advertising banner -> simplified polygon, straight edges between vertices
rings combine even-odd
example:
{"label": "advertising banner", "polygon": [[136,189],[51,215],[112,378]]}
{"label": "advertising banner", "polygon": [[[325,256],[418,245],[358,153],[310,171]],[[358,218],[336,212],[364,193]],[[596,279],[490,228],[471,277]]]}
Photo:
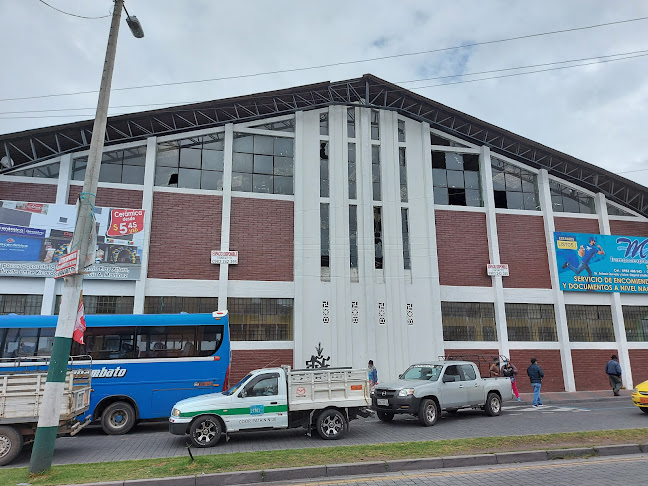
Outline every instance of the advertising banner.
{"label": "advertising banner", "polygon": [[648,238],[642,237],[554,232],[554,239],[560,284],[563,291],[588,291],[605,292],[648,293]]}
{"label": "advertising banner", "polygon": [[[72,205],[63,205],[0,200],[0,276],[39,277],[54,277],[59,260],[69,253],[69,245],[72,239],[76,218],[76,207]],[[97,233],[97,245],[93,264],[83,269],[84,277],[94,279],[136,280],[140,278],[142,249],[145,239],[143,230],[144,210],[95,207],[95,226]],[[119,236],[118,240],[110,236]]]}

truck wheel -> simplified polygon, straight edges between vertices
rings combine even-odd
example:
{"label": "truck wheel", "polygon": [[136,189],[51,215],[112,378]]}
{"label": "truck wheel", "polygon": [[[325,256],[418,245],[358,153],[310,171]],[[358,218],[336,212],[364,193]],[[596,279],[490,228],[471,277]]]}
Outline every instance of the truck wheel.
{"label": "truck wheel", "polygon": [[220,439],[222,433],[220,421],[217,417],[210,415],[200,417],[191,424],[190,431],[190,436],[192,444],[199,448],[214,447]]}
{"label": "truck wheel", "polygon": [[437,405],[435,401],[431,399],[425,399],[421,401],[421,402],[418,414],[418,418],[420,423],[426,426],[433,426],[437,422],[438,418],[438,409]]}
{"label": "truck wheel", "polygon": [[135,424],[136,421],[134,408],[128,402],[116,402],[111,404],[103,411],[101,419],[101,425],[104,432],[109,435],[120,435],[125,434],[130,431]]}
{"label": "truck wheel", "polygon": [[495,392],[490,392],[487,396],[487,398],[484,409],[487,415],[492,416],[498,416],[501,411],[501,399],[498,394],[494,393]]}
{"label": "truck wheel", "polygon": [[23,437],[13,426],[0,426],[0,466],[8,464],[16,458],[22,450],[23,442]]}
{"label": "truck wheel", "polygon": [[377,415],[379,419],[380,420],[384,422],[390,422],[394,419],[394,415],[393,413],[377,411]]}
{"label": "truck wheel", "polygon": [[332,408],[321,413],[318,418],[316,424],[318,433],[324,440],[333,440],[342,438],[346,431],[348,425],[344,415],[339,411]]}

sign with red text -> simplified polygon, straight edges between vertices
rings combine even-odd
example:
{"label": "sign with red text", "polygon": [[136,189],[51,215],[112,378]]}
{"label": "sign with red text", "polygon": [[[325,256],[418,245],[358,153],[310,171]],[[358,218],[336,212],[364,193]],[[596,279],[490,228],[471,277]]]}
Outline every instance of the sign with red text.
{"label": "sign with red text", "polygon": [[211,250],[211,264],[238,264],[238,251],[221,251]]}
{"label": "sign with red text", "polygon": [[112,209],[110,215],[110,222],[109,227],[106,233],[106,236],[113,237],[129,235],[137,233],[143,230],[144,226],[144,209]]}
{"label": "sign with red text", "polygon": [[492,276],[509,276],[509,268],[508,264],[487,264],[487,275]]}
{"label": "sign with red text", "polygon": [[57,263],[54,275],[55,279],[76,274],[78,273],[79,266],[78,263],[78,250],[76,250],[60,257]]}

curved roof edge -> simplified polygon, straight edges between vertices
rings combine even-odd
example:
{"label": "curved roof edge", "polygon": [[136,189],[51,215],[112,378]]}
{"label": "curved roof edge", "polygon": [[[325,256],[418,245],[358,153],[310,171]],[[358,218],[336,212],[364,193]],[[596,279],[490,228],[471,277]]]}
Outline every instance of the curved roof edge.
{"label": "curved roof edge", "polygon": [[[336,104],[355,105],[394,110],[405,116],[428,123],[433,127],[471,143],[489,146],[493,153],[503,155],[538,169],[545,169],[551,174],[594,192],[602,192],[610,200],[648,217],[648,188],[611,172],[466,114],[367,73],[360,78],[334,82],[325,82],[242,96],[128,114],[108,118],[105,141],[106,146],[145,139],[149,137],[165,135],[282,115]],[[11,169],[0,168],[0,173],[69,153],[88,149],[92,134],[93,120],[78,122],[0,135],[0,155],[10,157],[15,164]]]}

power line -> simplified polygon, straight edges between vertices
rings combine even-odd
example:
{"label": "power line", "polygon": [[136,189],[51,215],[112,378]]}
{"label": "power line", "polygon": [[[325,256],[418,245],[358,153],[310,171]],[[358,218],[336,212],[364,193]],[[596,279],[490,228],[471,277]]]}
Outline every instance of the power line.
{"label": "power line", "polygon": [[[640,57],[648,55],[648,50],[643,50],[624,53],[619,53],[610,55],[561,61],[539,64],[498,69],[494,70],[443,76],[406,81],[398,83],[403,84],[431,80],[462,77],[491,73],[545,66],[575,62],[579,62],[597,59],[599,61],[559,67],[550,69],[544,69],[526,72],[500,76],[495,76],[470,80],[459,81],[455,83],[444,83],[428,86],[414,87],[409,89],[419,89],[486,80],[519,75],[530,74],[559,69],[568,69],[573,68],[606,62],[610,62]],[[86,110],[93,110],[92,106],[85,108],[74,108],[12,111],[0,112],[0,115],[15,114],[59,112]],[[188,104],[201,102],[202,100],[196,101],[187,101],[125,105],[111,106],[112,109],[174,105]],[[71,114],[69,115],[46,115],[47,118],[85,116],[82,114]],[[24,117],[0,117],[0,119],[27,118],[40,118],[35,116],[33,117],[26,116]]]}
{"label": "power line", "polygon": [[[173,82],[118,88],[113,88],[112,91],[117,91],[182,85],[218,81],[240,79],[269,75],[311,70],[370,62],[404,57],[408,57],[473,47],[513,41],[549,35],[579,31],[620,24],[646,20],[648,17],[637,18],[573,28],[513,37],[509,38],[478,42],[456,46],[423,51],[391,55],[359,60],[347,61],[304,67],[270,71],[247,74],[205,79]],[[78,95],[96,93],[96,90],[66,93],[0,99],[0,101],[12,101]]]}
{"label": "power line", "polygon": [[40,2],[57,11],[64,14],[75,17],[85,19],[101,19],[106,18],[111,16],[111,14],[105,15],[106,16],[94,17],[88,17],[70,13],[59,9],[49,4],[43,0],[39,0]]}

